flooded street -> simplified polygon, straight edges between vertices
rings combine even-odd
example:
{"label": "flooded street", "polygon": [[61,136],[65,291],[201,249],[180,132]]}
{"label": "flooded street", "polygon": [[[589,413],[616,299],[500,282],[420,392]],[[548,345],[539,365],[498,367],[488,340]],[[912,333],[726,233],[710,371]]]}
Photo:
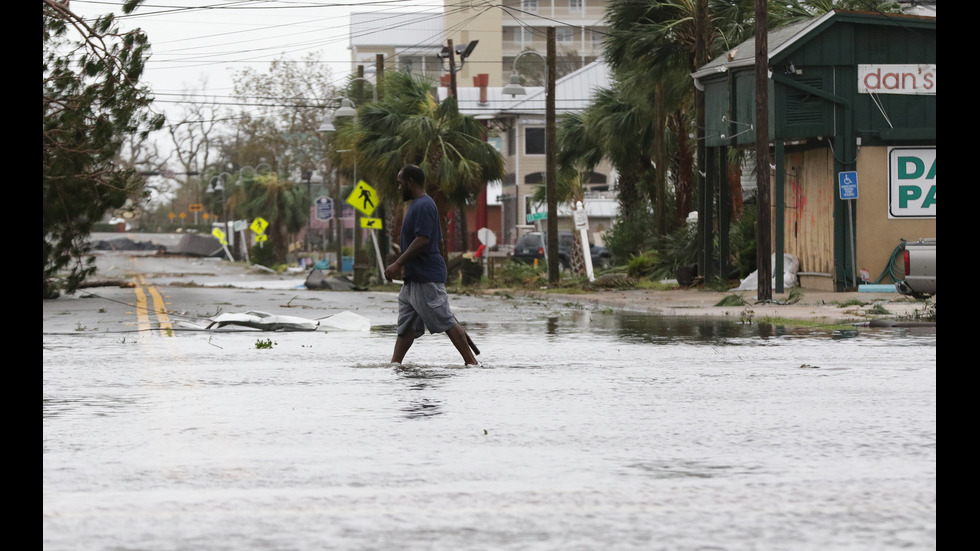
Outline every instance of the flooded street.
{"label": "flooded street", "polygon": [[[46,301],[43,343],[43,543],[48,551],[305,550],[803,550],[936,549],[936,328],[864,328],[838,332],[627,313],[498,297],[451,296],[452,308],[482,351],[479,368],[464,368],[445,334],[418,339],[401,368],[387,365],[394,341],[395,293],[318,293],[321,307],[291,313],[318,316],[356,294],[356,312],[372,320],[370,331],[263,332],[246,330],[190,330],[134,331],[133,290],[104,288],[94,298]],[[207,300],[234,312],[246,308],[242,289],[171,289],[174,310],[195,317],[215,313]],[[314,304],[303,291],[282,291],[269,304]],[[96,311],[103,323],[76,322],[78,308]],[[63,316],[61,331],[48,327]]]}

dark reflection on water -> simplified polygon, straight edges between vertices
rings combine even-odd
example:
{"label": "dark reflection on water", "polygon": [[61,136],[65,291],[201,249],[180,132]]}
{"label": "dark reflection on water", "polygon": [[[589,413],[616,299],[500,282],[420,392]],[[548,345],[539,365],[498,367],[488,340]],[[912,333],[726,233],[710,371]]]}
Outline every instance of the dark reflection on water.
{"label": "dark reflection on water", "polygon": [[738,339],[757,337],[767,338],[787,335],[800,331],[805,333],[811,330],[790,329],[784,326],[765,323],[743,323],[714,319],[664,317],[645,314],[623,314],[615,317],[617,324],[615,329],[619,336],[629,342],[657,344],[675,344],[679,340],[683,341],[707,343],[718,343]]}
{"label": "dark reflection on water", "polygon": [[740,344],[749,339],[764,339],[786,337],[820,337],[837,339],[848,339],[868,333],[869,329],[865,328],[848,329],[774,324],[763,321],[743,322],[736,319],[729,319],[664,316],[644,313],[618,312],[614,315],[603,314],[573,313],[568,315],[544,317],[544,334],[549,337],[563,334],[584,332],[594,335],[613,335],[627,342],[642,344],[675,344],[682,342],[701,344]]}
{"label": "dark reflection on water", "polygon": [[554,335],[558,334],[559,324],[560,317],[551,316],[547,318],[546,334],[550,335]]}
{"label": "dark reflection on water", "polygon": [[851,328],[787,325],[770,323],[760,320],[745,322],[733,319],[663,316],[646,313],[618,312],[613,315],[605,314],[573,313],[569,315],[545,317],[544,334],[549,337],[565,334],[584,333],[599,337],[609,335],[626,342],[638,344],[672,344],[685,343],[718,345],[723,344],[735,345],[752,343],[759,344],[771,338],[801,338],[812,337],[845,340],[871,334],[898,336],[931,336],[935,334],[935,327],[907,329],[903,328],[877,328],[857,327]]}
{"label": "dark reflection on water", "polygon": [[443,413],[443,401],[432,397],[431,391],[439,389],[441,380],[450,377],[451,373],[447,371],[408,365],[403,365],[395,369],[395,373],[402,379],[406,380],[409,384],[405,387],[408,393],[407,404],[399,410],[404,412],[406,418],[415,419],[435,416]]}

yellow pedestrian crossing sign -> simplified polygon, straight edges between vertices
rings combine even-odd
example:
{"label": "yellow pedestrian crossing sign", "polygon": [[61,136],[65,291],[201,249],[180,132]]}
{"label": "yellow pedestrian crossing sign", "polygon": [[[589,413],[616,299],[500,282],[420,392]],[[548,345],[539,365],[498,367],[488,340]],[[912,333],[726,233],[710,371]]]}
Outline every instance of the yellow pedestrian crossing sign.
{"label": "yellow pedestrian crossing sign", "polygon": [[364,180],[360,180],[346,200],[346,202],[365,215],[369,216],[373,213],[379,202],[377,192],[368,184]]}
{"label": "yellow pedestrian crossing sign", "polygon": [[225,232],[218,228],[212,228],[212,235],[219,240],[220,244],[224,245],[228,245],[228,241],[226,240],[226,236]]}
{"label": "yellow pedestrian crossing sign", "polygon": [[361,217],[360,219],[362,228],[373,229],[382,229],[382,220],[379,218]]}
{"label": "yellow pedestrian crossing sign", "polygon": [[263,234],[265,230],[269,225],[267,221],[261,217],[257,217],[250,226],[250,229],[255,233],[259,235]]}

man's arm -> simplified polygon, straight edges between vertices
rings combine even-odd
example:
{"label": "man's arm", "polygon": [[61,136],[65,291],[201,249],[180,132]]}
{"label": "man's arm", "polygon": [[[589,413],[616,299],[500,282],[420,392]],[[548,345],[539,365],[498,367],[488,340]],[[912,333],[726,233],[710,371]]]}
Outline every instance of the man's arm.
{"label": "man's arm", "polygon": [[401,276],[405,264],[420,256],[430,243],[430,238],[426,236],[416,235],[406,250],[390,265],[385,270],[385,278],[389,281]]}

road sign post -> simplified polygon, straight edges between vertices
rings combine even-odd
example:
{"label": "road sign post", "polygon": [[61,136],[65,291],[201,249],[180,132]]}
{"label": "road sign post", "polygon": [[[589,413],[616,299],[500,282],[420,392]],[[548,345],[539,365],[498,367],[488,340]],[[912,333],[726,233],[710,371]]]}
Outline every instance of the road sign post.
{"label": "road sign post", "polygon": [[587,214],[581,201],[578,201],[573,216],[575,227],[580,233],[581,243],[583,258],[585,263],[587,276],[590,282],[595,281],[590,248],[587,232],[589,227]]}
{"label": "road sign post", "polygon": [[852,263],[852,285],[857,288],[856,246],[853,223],[853,203],[849,201],[858,199],[858,179],[856,171],[838,172],[839,193],[840,199],[846,201],[849,229],[851,241]]}

